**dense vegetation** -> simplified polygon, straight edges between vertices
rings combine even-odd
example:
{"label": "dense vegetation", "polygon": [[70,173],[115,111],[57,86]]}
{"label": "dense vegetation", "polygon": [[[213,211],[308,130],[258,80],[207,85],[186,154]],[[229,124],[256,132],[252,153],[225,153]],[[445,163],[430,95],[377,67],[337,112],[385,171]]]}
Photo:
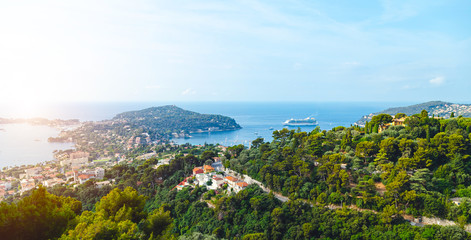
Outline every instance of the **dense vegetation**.
{"label": "dense vegetation", "polygon": [[[209,191],[204,187],[188,188],[178,191],[173,187],[190,174],[194,166],[200,166],[218,154],[219,149],[211,145],[198,148],[187,145],[172,149],[177,156],[170,163],[155,169],[158,159],[136,160],[131,164],[117,165],[106,171],[105,178],[116,180],[113,188],[96,189],[92,180],[74,189],[59,187],[49,189],[50,195],[41,187],[20,200],[0,205],[0,232],[9,239],[31,239],[32,232],[44,239],[167,239],[358,239],[470,239],[470,235],[463,230],[463,226],[470,222],[471,196],[470,133],[471,119],[459,117],[447,120],[431,118],[425,112],[408,118],[406,126],[393,126],[377,134],[378,126],[387,124],[391,117],[378,116],[366,127],[337,127],[329,131],[315,130],[309,133],[284,129],[273,133],[274,141],[255,140],[249,149],[241,145],[230,147],[224,153],[223,162],[227,167],[257,179],[274,192],[266,193],[255,184],[236,194],[223,190]],[[460,224],[448,228],[430,224],[423,227],[412,226],[403,218],[422,215],[451,219]],[[276,197],[279,192],[291,199],[283,203]],[[450,202],[451,197],[462,197],[460,206]]]}
{"label": "dense vegetation", "polygon": [[73,140],[78,150],[90,152],[92,159],[103,157],[112,157],[117,153],[123,154],[128,152],[133,149],[156,143],[164,143],[174,137],[188,137],[190,132],[207,131],[224,131],[240,129],[241,127],[232,118],[220,115],[206,114],[202,114],[181,109],[175,106],[160,106],[137,111],[127,112],[116,115],[112,120],[96,122],[86,122],[79,127],[73,130],[64,132],[58,137],[48,139],[56,142]]}
{"label": "dense vegetation", "polygon": [[146,129],[150,129],[154,130],[159,129],[163,129],[170,132],[178,132],[182,131],[187,132],[208,131],[209,128],[216,128],[219,130],[234,130],[242,128],[232,118],[220,115],[202,114],[190,111],[184,110],[173,105],[169,105],[167,106],[155,107],[142,110],[122,113],[114,117],[113,120],[118,121],[124,121],[129,123],[138,125]]}
{"label": "dense vegetation", "polygon": [[338,127],[330,131],[321,131],[317,129],[309,133],[285,129],[274,132],[274,140],[270,143],[266,143],[261,139],[254,141],[250,149],[245,149],[241,146],[230,147],[225,165],[241,173],[245,173],[259,180],[271,189],[293,199],[304,199],[312,203],[321,204],[354,205],[359,208],[366,208],[381,212],[389,212],[396,217],[402,214],[433,216],[455,220],[463,224],[471,222],[470,212],[471,202],[466,198],[462,198],[459,206],[448,200],[452,197],[471,197],[470,131],[471,119],[459,117],[447,120],[431,118],[424,112],[407,118],[405,126],[393,126],[380,133],[375,132],[382,123],[382,115],[372,119],[376,122],[365,129],[357,126],[348,128]]}
{"label": "dense vegetation", "polygon": [[[448,107],[449,107],[455,104],[454,103],[438,101],[431,101],[429,102],[424,103],[403,107],[389,108],[385,110],[375,114],[376,115],[383,113],[387,114],[394,115],[398,113],[403,113],[407,115],[413,115],[420,112],[424,110],[428,112],[432,115],[436,113],[433,113],[438,110],[446,110],[448,105]],[[471,106],[470,104],[456,104],[454,105],[459,105],[468,108]],[[447,112],[449,113],[440,115],[446,118],[450,116],[451,112]],[[470,113],[466,114],[463,114],[464,117],[471,117]],[[455,112],[457,115],[458,116],[457,112]]]}
{"label": "dense vegetation", "polygon": [[[447,102],[437,101],[432,101],[419,104],[402,107],[389,108],[380,112],[374,113],[373,115],[385,114],[394,115],[399,113],[403,113],[406,115],[413,115],[419,113],[423,110],[427,111],[430,115],[434,116],[438,116],[448,118],[452,115],[456,116],[471,117],[471,104],[456,104]],[[356,123],[363,126],[367,120],[371,117],[369,116],[364,116]]]}

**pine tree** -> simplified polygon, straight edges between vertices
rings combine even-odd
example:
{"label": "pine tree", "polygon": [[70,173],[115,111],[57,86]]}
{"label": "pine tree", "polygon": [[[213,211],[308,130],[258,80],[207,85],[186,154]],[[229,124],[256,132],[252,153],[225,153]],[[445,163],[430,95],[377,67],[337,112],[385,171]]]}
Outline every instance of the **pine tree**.
{"label": "pine tree", "polygon": [[378,131],[379,125],[377,124],[375,124],[372,131],[374,133],[378,133]]}
{"label": "pine tree", "polygon": [[426,129],[426,138],[428,143],[430,143],[430,128],[427,124]]}

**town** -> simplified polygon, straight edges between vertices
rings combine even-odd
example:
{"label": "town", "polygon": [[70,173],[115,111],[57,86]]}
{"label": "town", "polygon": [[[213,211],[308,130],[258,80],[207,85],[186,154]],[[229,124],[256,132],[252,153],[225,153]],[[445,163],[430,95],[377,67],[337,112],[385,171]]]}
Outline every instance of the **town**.
{"label": "town", "polygon": [[[110,186],[114,183],[114,179],[106,179],[105,174],[106,170],[120,164],[130,164],[145,161],[151,158],[158,158],[159,162],[152,167],[156,169],[162,165],[168,165],[174,159],[176,151],[181,152],[182,149],[185,152],[202,150],[205,147],[201,145],[191,146],[179,146],[172,143],[168,144],[163,144],[158,145],[154,144],[152,150],[161,149],[160,153],[153,151],[149,153],[142,154],[133,158],[125,155],[116,154],[113,158],[104,158],[93,160],[89,152],[81,151],[64,151],[58,152],[54,155],[56,160],[42,163],[35,165],[24,166],[6,167],[0,172],[0,201],[10,197],[20,196],[40,185],[50,188],[59,185],[75,187],[92,179],[96,188],[101,188],[106,185]],[[216,190],[221,188],[226,189],[230,192],[236,193],[246,188],[249,184],[240,177],[238,173],[232,171],[224,167],[221,161],[221,157],[224,158],[223,151],[227,151],[227,147],[217,145],[219,156],[212,157],[208,164],[193,169],[192,175],[187,177],[173,188],[179,190],[191,186],[204,186],[211,190]],[[138,143],[130,145],[130,150],[134,147],[138,147]],[[251,184],[255,181],[246,176]],[[184,157],[189,153],[183,153]],[[257,184],[261,185],[258,181]]]}

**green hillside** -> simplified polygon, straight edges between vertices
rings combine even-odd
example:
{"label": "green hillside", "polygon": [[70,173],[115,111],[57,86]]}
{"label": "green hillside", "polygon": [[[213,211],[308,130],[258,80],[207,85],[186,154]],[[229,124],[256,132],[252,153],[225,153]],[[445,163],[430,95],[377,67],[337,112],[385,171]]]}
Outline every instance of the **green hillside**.
{"label": "green hillside", "polygon": [[359,125],[364,126],[365,122],[371,120],[372,116],[378,115],[383,113],[387,114],[394,115],[398,113],[404,113],[409,116],[416,114],[419,114],[422,110],[426,110],[429,114],[429,116],[441,117],[445,118],[449,118],[452,112],[456,116],[471,117],[471,104],[461,104],[439,101],[431,101],[425,103],[417,104],[403,107],[399,107],[389,108],[385,110],[367,115],[363,116],[363,117],[355,123]]}

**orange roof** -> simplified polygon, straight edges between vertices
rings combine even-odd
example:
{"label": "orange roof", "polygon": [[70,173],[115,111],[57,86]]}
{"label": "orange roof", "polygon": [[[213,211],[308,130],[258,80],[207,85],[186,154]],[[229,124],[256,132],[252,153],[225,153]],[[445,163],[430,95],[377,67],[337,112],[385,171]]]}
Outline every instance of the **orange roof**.
{"label": "orange roof", "polygon": [[238,179],[231,176],[224,177],[226,178],[226,179],[233,182],[237,182],[238,180]]}
{"label": "orange roof", "polygon": [[94,175],[82,174],[77,177],[83,180],[90,178],[90,177]]}
{"label": "orange roof", "polygon": [[214,168],[212,166],[208,165],[204,165],[204,169],[205,171],[208,170],[214,170]]}
{"label": "orange roof", "polygon": [[244,182],[238,182],[237,185],[241,187],[247,187],[248,185],[248,183]]}

